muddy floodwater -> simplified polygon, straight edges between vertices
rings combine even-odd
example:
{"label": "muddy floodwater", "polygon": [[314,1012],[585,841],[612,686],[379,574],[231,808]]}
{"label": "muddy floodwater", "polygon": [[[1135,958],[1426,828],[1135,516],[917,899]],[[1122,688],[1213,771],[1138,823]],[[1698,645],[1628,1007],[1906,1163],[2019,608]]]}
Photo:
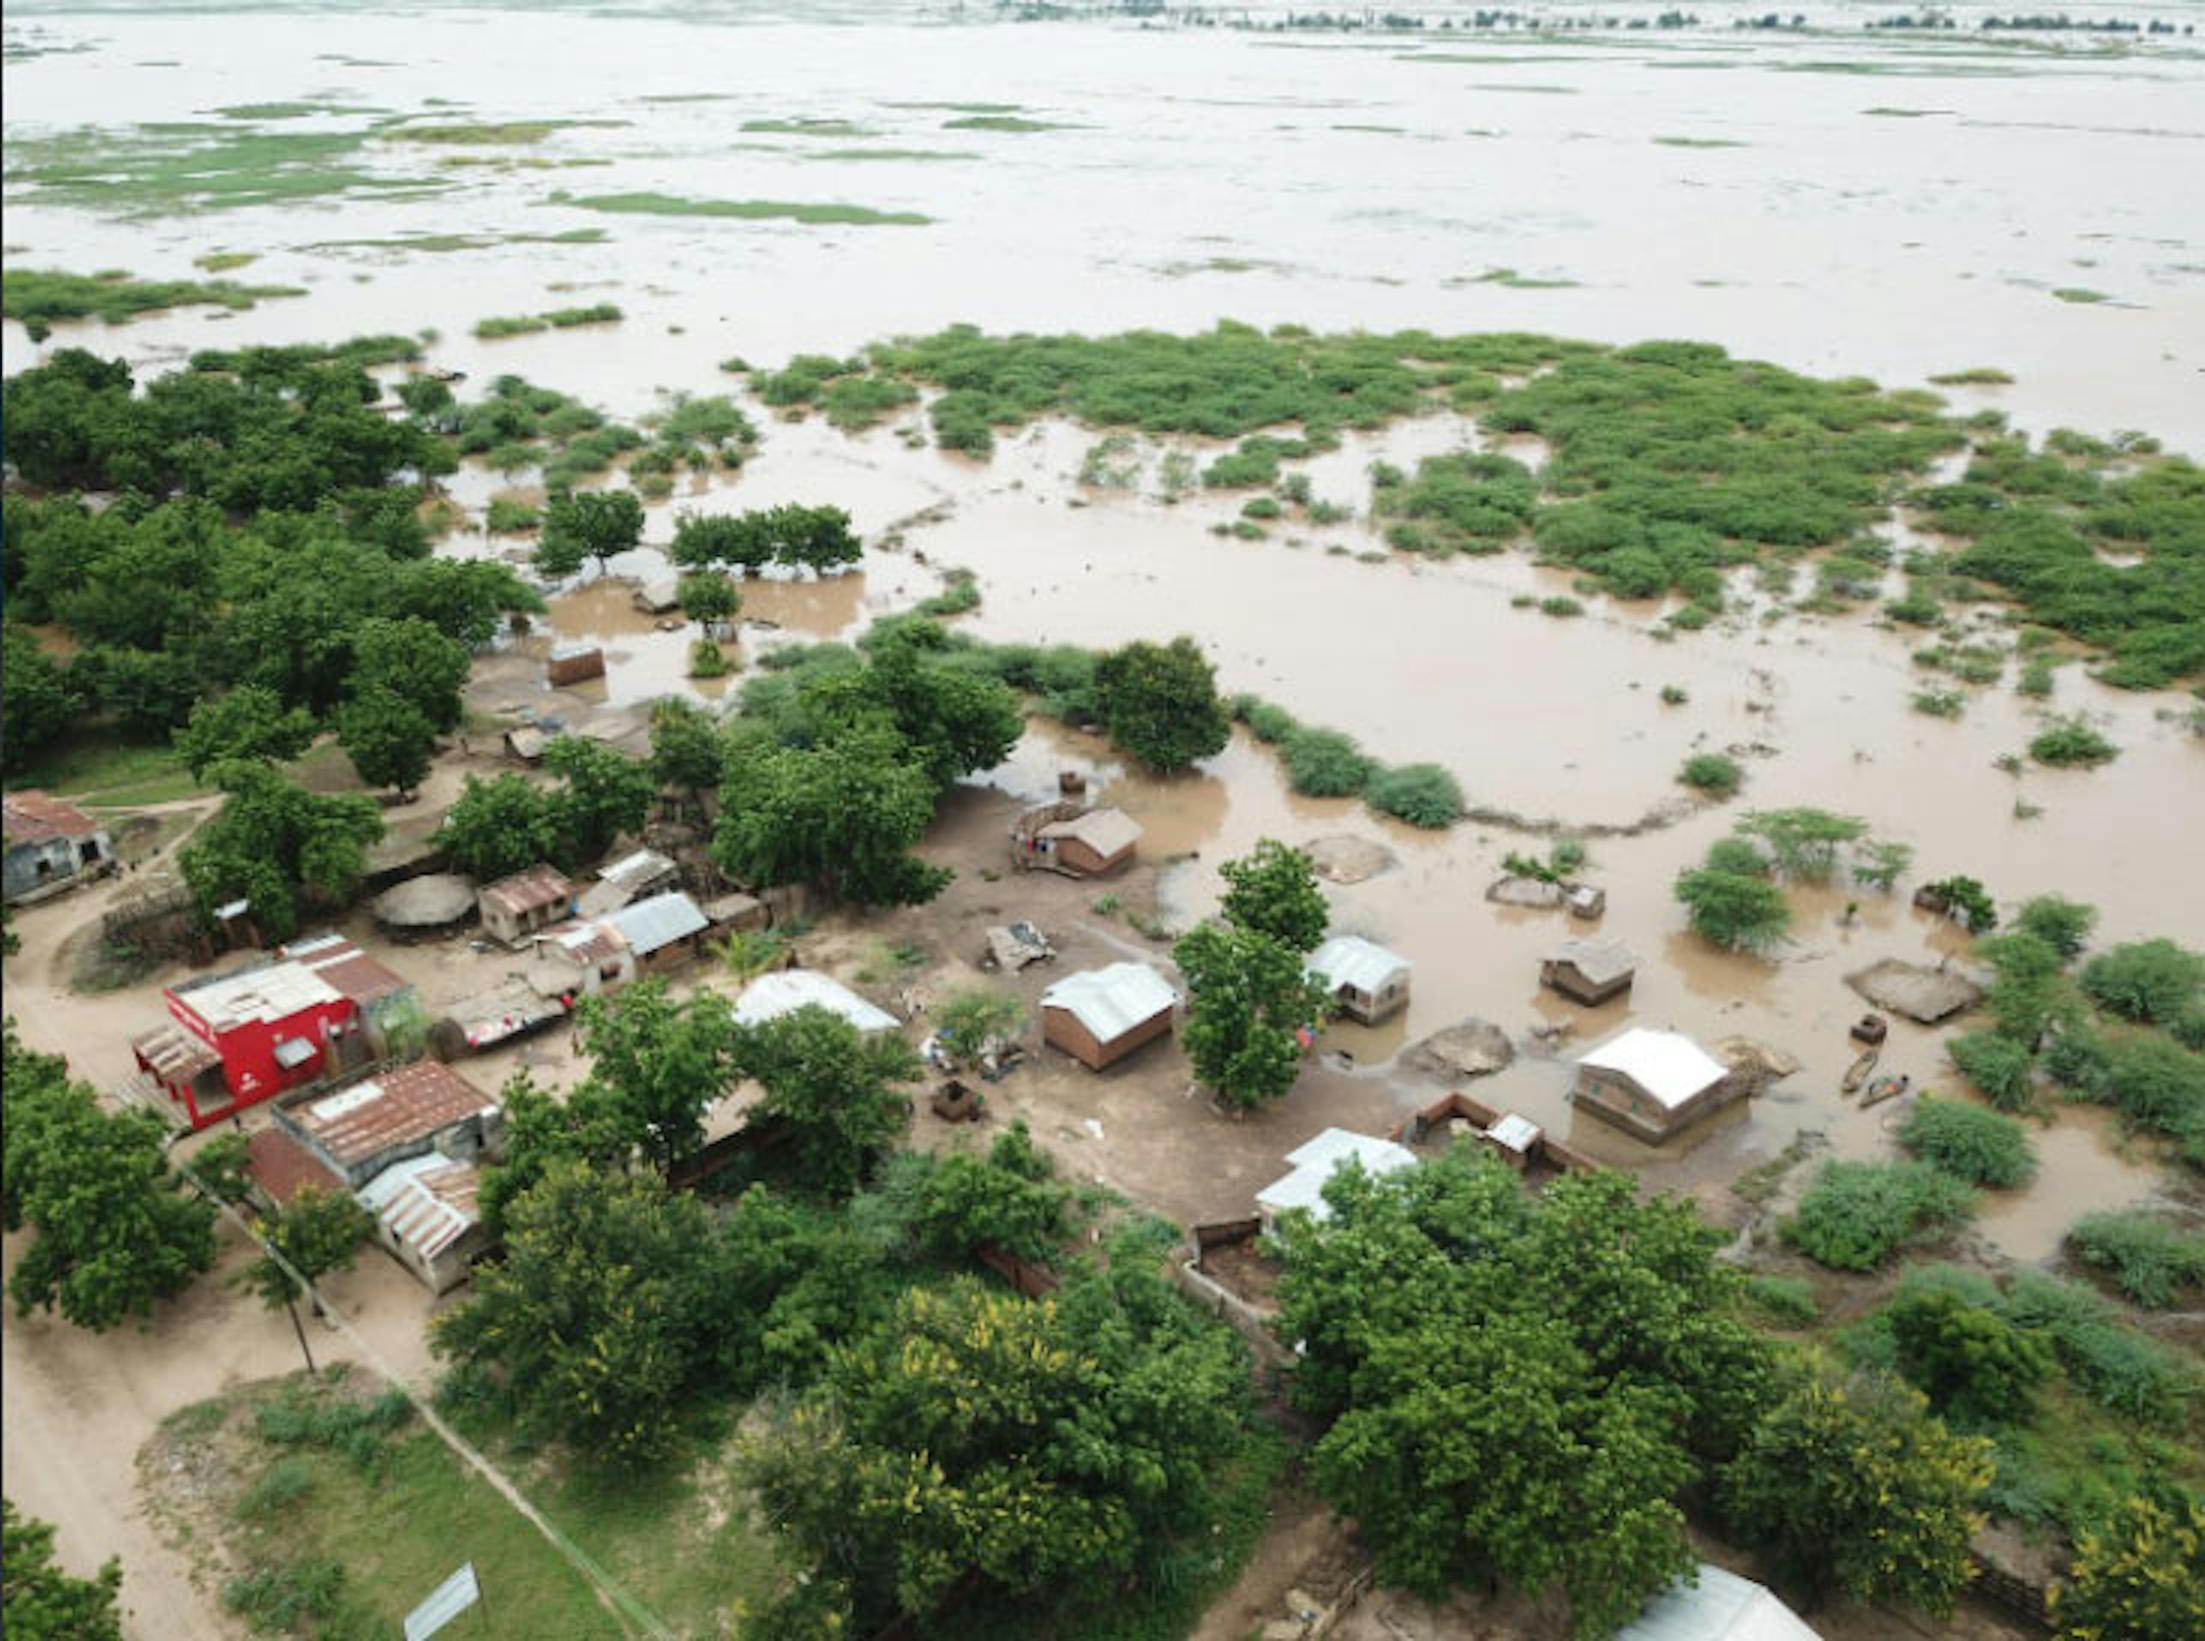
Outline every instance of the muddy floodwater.
{"label": "muddy floodwater", "polygon": [[[1663,1185],[1726,1180],[1810,1130],[1844,1156],[1889,1156],[1907,1101],[1864,1112],[1838,1094],[1861,1002],[1842,977],[1880,959],[1964,959],[1966,940],[1905,898],[1839,887],[1793,891],[1794,939],[1768,959],[1719,953],[1687,931],[1670,884],[1748,809],[1810,804],[1851,813],[1916,854],[1909,880],[1970,873],[2006,906],[2051,890],[2100,908],[2099,940],[2205,939],[2205,750],[2184,695],[2117,692],[2062,664],[2049,701],[2018,695],[2014,660],[1951,721],[1913,710],[1920,637],[1856,613],[1808,616],[1742,571],[1715,626],[1661,636],[1663,606],[1591,597],[1574,620],[1540,613],[1572,580],[1516,554],[1428,562],[1389,554],[1368,517],[1371,464],[1497,445],[1448,412],[1357,435],[1299,468],[1343,520],[1232,537],[1244,494],[1174,493],[1164,459],[1215,447],[1133,440],[1122,487],[1080,482],[1097,432],[1056,422],[1005,433],[987,462],[932,449],[918,408],[856,437],[757,403],[739,369],[969,321],[997,332],[1266,325],[1707,340],[1799,370],[1918,387],[1935,374],[1995,367],[2013,382],[1948,390],[1956,410],[2000,409],[2023,429],[2141,430],[2205,454],[2205,45],[2199,39],[1861,32],[1882,7],[1823,7],[1802,34],[1734,30],[1746,6],[1701,7],[1698,28],[1571,34],[1334,35],[1079,21],[1018,25],[966,7],[786,5],[477,8],[10,6],[5,74],[6,266],[195,279],[198,258],[248,258],[225,277],[305,290],[237,312],[199,307],[0,339],[9,373],[75,345],[164,369],[207,347],[428,331],[427,362],[483,384],[515,372],[634,423],[680,394],[735,394],[763,436],[746,463],[649,505],[643,547],[546,591],[548,611],[495,658],[522,707],[554,642],[601,645],[608,674],[574,698],[613,711],[674,691],[726,703],[772,646],[852,636],[970,571],[983,601],[954,624],[987,640],[1099,645],[1194,634],[1229,692],[1254,692],[1392,762],[1437,761],[1459,777],[1473,818],[1435,833],[1288,791],[1273,753],[1246,735],[1186,776],[1143,775],[1099,738],[1041,720],[987,785],[1040,802],[1069,768],[1140,821],[1165,923],[1182,928],[1216,905],[1219,865],[1262,838],[1358,837],[1391,851],[1388,870],[1328,891],[1336,929],[1382,940],[1414,963],[1412,1005],[1386,1026],[1332,1031],[1323,1087],[1349,1077],[1403,1115],[1439,1092],[1403,1070],[1403,1048],[1469,1016],[1501,1025],[1522,1052],[1475,1092]],[[639,608],[684,510],[732,512],[790,502],[846,507],[868,545],[848,574],[749,579],[719,681],[687,677],[696,624]],[[1655,1151],[1568,1102],[1573,1052],[1631,1022],[1771,1044],[1801,1069],[1688,1140]],[[2038,1131],[2038,1182],[1988,1199],[1975,1229],[1997,1254],[2042,1263],[2081,1212],[2155,1200],[2168,1176],[2101,1111],[2063,1107]],[[1608,910],[1592,923],[1487,902],[1504,854],[1583,837]],[[1591,1011],[1539,987],[1540,956],[1588,932],[1625,940],[1641,961],[1631,993]],[[284,196],[248,204],[152,162],[263,135]],[[2019,756],[2047,713],[2085,713],[2121,750],[2096,772],[2043,770]],[[438,550],[526,559],[529,538],[484,536],[479,514],[508,481],[472,463],[447,488],[474,519]],[[1936,1031],[1895,1020],[1880,1068],[1963,1098]],[[620,324],[477,341],[480,320],[612,300]],[[1674,782],[1687,756],[1712,750],[1745,766],[1742,796],[1710,806]],[[12,1387],[8,1490],[59,1516],[71,1502],[18,1465]],[[2065,9],[2194,26],[2194,5]],[[407,127],[505,127],[500,140],[409,140]],[[665,201],[741,206],[746,214],[665,214]],[[280,147],[300,136],[331,139],[319,160]],[[54,183],[75,162],[107,191]]]}

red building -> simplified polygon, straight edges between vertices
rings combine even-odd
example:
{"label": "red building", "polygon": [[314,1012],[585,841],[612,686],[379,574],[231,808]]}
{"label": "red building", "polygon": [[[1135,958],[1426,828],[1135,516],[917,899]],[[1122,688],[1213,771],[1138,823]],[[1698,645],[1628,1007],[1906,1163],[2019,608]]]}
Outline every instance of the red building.
{"label": "red building", "polygon": [[283,1092],[385,1056],[390,1048],[380,1024],[398,1003],[418,1009],[408,983],[340,937],[325,934],[283,950],[278,961],[183,984],[164,993],[171,1021],[132,1043],[140,1069],[177,1105],[193,1131],[202,1129]]}

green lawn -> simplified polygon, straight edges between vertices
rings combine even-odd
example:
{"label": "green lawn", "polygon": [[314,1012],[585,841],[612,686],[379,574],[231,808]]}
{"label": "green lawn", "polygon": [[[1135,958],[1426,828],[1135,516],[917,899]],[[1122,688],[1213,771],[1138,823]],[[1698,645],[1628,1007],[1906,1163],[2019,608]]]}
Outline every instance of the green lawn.
{"label": "green lawn", "polygon": [[9,787],[39,787],[98,808],[129,808],[204,795],[208,792],[194,780],[171,745],[127,740],[111,730],[93,730],[71,739],[29,768],[9,778]]}

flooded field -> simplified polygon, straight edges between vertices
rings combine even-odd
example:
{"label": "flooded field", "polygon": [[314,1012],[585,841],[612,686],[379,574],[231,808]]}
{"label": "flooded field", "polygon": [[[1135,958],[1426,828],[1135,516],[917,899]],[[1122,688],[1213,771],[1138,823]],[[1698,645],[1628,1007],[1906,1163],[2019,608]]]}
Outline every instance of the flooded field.
{"label": "flooded field", "polygon": [[[2018,693],[2014,656],[1948,720],[1917,709],[1922,635],[1876,613],[1806,614],[1792,589],[1735,570],[1721,619],[1698,633],[1662,625],[1678,601],[1618,602],[1519,552],[1429,560],[1391,552],[1371,516],[1373,464],[1500,449],[1535,467],[1547,452],[1443,410],[1358,433],[1296,467],[1335,520],[1242,528],[1246,496],[1167,478],[1224,443],[1129,439],[1122,482],[1093,483],[1098,431],[1051,420],[1003,433],[986,461],[931,448],[920,403],[854,435],[759,402],[746,369],[970,320],[991,332],[1193,330],[1217,323],[1705,340],[1801,371],[1908,386],[1969,369],[2014,379],[1945,389],[1955,411],[1999,410],[2024,430],[2149,431],[2174,451],[2205,452],[2205,47],[2198,40],[1859,33],[1872,8],[1830,8],[1803,34],[1733,30],[1728,6],[1694,30],[1368,37],[1075,21],[1023,26],[935,8],[736,4],[660,11],[257,8],[166,16],[122,5],[11,6],[5,86],[7,266],[185,279],[219,268],[306,294],[0,335],[7,372],[79,345],[158,371],[205,347],[416,333],[466,397],[515,372],[632,423],[679,394],[733,394],[762,434],[740,471],[686,478],[648,508],[642,546],[546,591],[547,612],[477,665],[474,706],[623,720],[666,692],[727,704],[771,647],[855,635],[970,572],[982,602],[953,625],[988,641],[1101,645],[1194,634],[1221,684],[1351,735],[1380,760],[1439,762],[1460,779],[1471,818],[1438,833],[1290,791],[1274,753],[1247,734],[1183,777],[1145,775],[1098,737],[1037,718],[1010,760],[947,804],[927,847],[962,870],[946,905],[905,918],[997,916],[993,831],[1073,769],[1145,828],[1129,896],[1181,929],[1215,907],[1219,865],[1264,839],[1362,838],[1393,858],[1366,882],[1327,888],[1335,929],[1384,941],[1415,964],[1411,1006],[1382,1028],[1335,1027],[1277,1128],[1396,1121],[1435,1096],[1401,1050],[1467,1017],[1501,1026],[1520,1053],[1474,1092],[1661,1186],[1719,1185],[1808,1131],[1847,1157],[1889,1156],[1910,1100],[1864,1111],[1838,1093],[1862,1002],[1843,977],[1882,958],[1965,961],[1966,937],[1907,900],[1913,882],[1966,872],[2004,905],[2053,891],[2099,908],[2096,941],[2205,938],[2205,750],[2186,694],[2111,690],[2071,657],[2039,700]],[[1840,809],[1915,855],[1900,891],[1793,889],[1793,938],[1768,959],[1722,953],[1688,931],[1670,885],[1750,808]],[[1772,1045],[1800,1069],[1685,1142],[1651,1149],[1569,1104],[1572,1053],[1631,1022]],[[638,588],[669,579],[676,519],[794,502],[846,508],[867,548],[848,574],[751,577],[724,643],[730,677],[688,677],[695,622],[640,607]],[[1991,1257],[2045,1264],[2081,1212],[2154,1201],[2178,1187],[2100,1108],[2062,1107],[2035,1129],[2037,1182],[1987,1199],[1974,1231]],[[1240,1134],[1231,1165],[1203,1178],[1133,1085],[1106,1090],[1119,1186],[1153,1162],[1173,1211],[1239,1215],[1282,1145]],[[1561,837],[1583,838],[1608,908],[1592,923],[1487,901],[1506,854]],[[1564,937],[1616,936],[1641,960],[1630,994],[1588,1011],[1539,986],[1539,959]],[[526,561],[532,538],[478,528],[512,477],[475,461],[446,484],[470,519],[439,551]],[[2050,713],[2085,715],[2120,751],[2097,771],[2044,769],[2021,755]],[[1145,947],[1104,884],[1042,901],[1098,956]],[[1957,1094],[1941,1031],[1894,1020],[1880,1069]],[[477,340],[480,320],[611,300],[619,324]],[[120,1016],[49,984],[25,1036],[44,1047]],[[554,698],[538,662],[566,641],[603,647],[607,677]],[[1676,783],[1684,759],[1707,751],[1745,767],[1743,793],[1714,805]],[[426,982],[439,999],[473,984],[473,960],[453,952]],[[24,1408],[68,1411],[62,1386],[8,1402],[11,1451]],[[2084,12],[2193,22],[2194,7]],[[2011,645],[1996,606],[1970,632]],[[176,1398],[121,1386],[157,1416]],[[35,1339],[10,1320],[10,1364]],[[181,1583],[148,1610],[187,1611]],[[1537,607],[1577,593],[1574,619]]]}

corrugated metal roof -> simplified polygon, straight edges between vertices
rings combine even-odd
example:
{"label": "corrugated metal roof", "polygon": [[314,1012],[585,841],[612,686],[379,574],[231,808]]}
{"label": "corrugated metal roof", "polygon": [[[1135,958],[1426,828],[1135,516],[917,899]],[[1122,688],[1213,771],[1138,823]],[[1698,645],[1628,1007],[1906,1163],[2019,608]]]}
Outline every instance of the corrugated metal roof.
{"label": "corrugated metal roof", "polygon": [[603,922],[617,930],[639,957],[647,955],[681,939],[706,930],[710,921],[687,894],[676,892],[639,901],[607,915]]}
{"label": "corrugated metal roof", "polygon": [[1572,964],[1592,985],[1603,985],[1634,972],[1637,965],[1636,955],[1621,940],[1573,938],[1564,941],[1549,955],[1548,962]]}
{"label": "corrugated metal roof", "polygon": [[761,975],[747,986],[733,1006],[733,1016],[740,1025],[754,1026],[789,1015],[806,1006],[823,1007],[867,1033],[897,1029],[898,1020],[832,978],[815,971],[792,969]]}
{"label": "corrugated metal roof", "polygon": [[480,899],[486,905],[517,917],[554,905],[564,905],[573,898],[573,886],[566,877],[548,864],[540,864],[496,881],[480,891]]}
{"label": "corrugated metal roof", "polygon": [[301,1188],[308,1186],[333,1194],[344,1191],[344,1182],[282,1128],[270,1127],[254,1132],[248,1140],[248,1168],[252,1179],[268,1197],[280,1206],[288,1206]]}
{"label": "corrugated metal roof", "polygon": [[637,850],[600,869],[598,876],[602,880],[635,890],[656,879],[674,872],[676,867],[673,861],[657,851],[646,848]]}
{"label": "corrugated metal roof", "polygon": [[439,1062],[424,1060],[379,1075],[296,1108],[290,1118],[332,1159],[345,1169],[357,1166],[390,1149],[428,1139],[475,1116],[497,1111],[497,1102]]}
{"label": "corrugated metal roof", "polygon": [[314,970],[295,961],[262,965],[242,972],[173,988],[169,996],[190,1010],[218,1033],[249,1023],[273,1024],[312,1008],[339,1002],[343,994]]}
{"label": "corrugated metal roof", "polygon": [[479,1222],[478,1199],[480,1177],[477,1168],[432,1153],[393,1164],[360,1189],[358,1199],[387,1226],[399,1240],[432,1261]]}
{"label": "corrugated metal roof", "polygon": [[1061,1008],[1071,1013],[1099,1042],[1106,1044],[1176,1006],[1178,996],[1160,973],[1145,964],[1126,962],[1069,976],[1045,989],[1040,1000],[1043,1007]]}
{"label": "corrugated metal roof", "polygon": [[409,988],[411,983],[365,953],[343,936],[326,932],[281,948],[285,958],[301,963],[343,995],[364,1006]]}
{"label": "corrugated metal roof", "polygon": [[619,930],[607,922],[562,924],[535,936],[539,951],[548,948],[576,966],[585,966],[613,959],[628,948]]}
{"label": "corrugated metal roof", "polygon": [[1663,1106],[1673,1108],[1682,1105],[1727,1075],[1729,1069],[1688,1037],[1678,1033],[1634,1026],[1583,1054],[1579,1064],[1616,1072],[1629,1078]]}
{"label": "corrugated metal roof", "polygon": [[41,790],[27,789],[6,794],[0,801],[0,830],[8,844],[49,842],[59,838],[92,837],[105,829],[70,803]]}
{"label": "corrugated metal roof", "polygon": [[1137,845],[1143,830],[1129,815],[1116,808],[1096,808],[1070,820],[1054,822],[1042,827],[1037,835],[1047,838],[1075,838],[1105,858]]}
{"label": "corrugated metal roof", "polygon": [[1696,1584],[1677,1583],[1652,1599],[1639,1618],[1617,1633],[1616,1641],[1819,1641],[1818,1635],[1767,1588],[1717,1566],[1701,1563]]}
{"label": "corrugated metal roof", "polygon": [[1286,1157],[1292,1171],[1256,1195],[1257,1206],[1274,1215],[1294,1208],[1304,1209],[1320,1221],[1329,1217],[1330,1208],[1322,1199],[1322,1189],[1333,1173],[1352,1159],[1369,1175],[1380,1177],[1416,1165],[1417,1155],[1393,1141],[1329,1127]]}
{"label": "corrugated metal roof", "polygon": [[1372,996],[1382,991],[1397,978],[1406,977],[1411,967],[1405,958],[1360,936],[1344,935],[1331,938],[1317,949],[1308,960],[1308,968],[1320,977],[1331,991],[1347,985]]}
{"label": "corrugated metal roof", "polygon": [[1528,1155],[1541,1137],[1541,1129],[1521,1114],[1512,1112],[1504,1115],[1486,1132],[1489,1138],[1510,1150],[1522,1155]]}
{"label": "corrugated metal roof", "polygon": [[187,1082],[203,1071],[221,1064],[220,1056],[197,1037],[172,1023],[166,1023],[133,1039],[132,1047],[163,1081],[173,1084]]}

